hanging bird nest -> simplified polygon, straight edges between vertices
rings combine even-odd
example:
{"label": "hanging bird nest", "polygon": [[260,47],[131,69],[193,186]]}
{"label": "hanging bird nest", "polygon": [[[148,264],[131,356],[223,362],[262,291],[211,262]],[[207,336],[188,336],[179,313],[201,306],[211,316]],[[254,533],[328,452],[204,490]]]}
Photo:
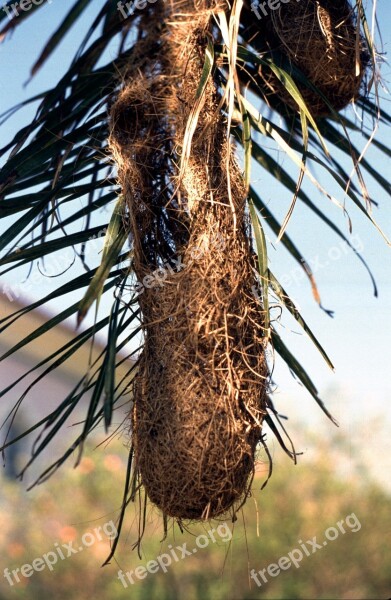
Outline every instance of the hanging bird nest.
{"label": "hanging bird nest", "polygon": [[[240,232],[233,234],[231,209],[223,190],[214,197],[214,204],[202,201],[194,216],[189,243],[181,259],[183,269],[168,276],[161,288],[144,290],[142,304],[146,327],[146,340],[136,384],[133,429],[137,465],[149,498],[167,515],[179,518],[198,519],[218,516],[246,498],[250,486],[256,446],[260,439],[264,413],[267,370],[265,362],[262,324],[263,314],[250,289],[253,275],[243,212],[243,201],[236,205]],[[233,192],[240,200],[239,188]]]}
{"label": "hanging bird nest", "polygon": [[[265,353],[264,310],[250,288],[257,284],[249,223],[245,210],[246,191],[220,108],[222,98],[211,76],[207,82],[200,102],[198,91],[205,57],[209,26],[216,7],[180,2],[175,13],[173,6],[164,33],[160,33],[161,45],[154,49],[156,34],[152,24],[163,20],[163,15],[145,16],[151,46],[140,52],[112,109],[110,147],[117,165],[120,183],[127,202],[134,254],[133,264],[137,279],[145,341],[134,386],[134,407],[131,415],[134,456],[134,490],[142,484],[148,497],[165,515],[179,519],[204,519],[235,512],[248,496],[254,471],[256,447],[261,438],[262,422],[265,414],[268,374]],[[184,143],[190,122],[192,133],[190,143]]]}
{"label": "hanging bird nest", "polygon": [[[360,33],[360,23],[353,9],[347,0],[300,0],[300,2],[290,2],[271,12],[266,26],[262,25],[262,34],[269,51],[269,56],[292,76],[313,116],[327,116],[333,111],[341,110],[359,97],[369,60],[366,43]],[[269,98],[274,95],[295,110],[299,107],[295,100],[286,90],[284,85],[270,68],[262,65],[258,71],[269,92]],[[302,73],[301,78],[297,68]]]}

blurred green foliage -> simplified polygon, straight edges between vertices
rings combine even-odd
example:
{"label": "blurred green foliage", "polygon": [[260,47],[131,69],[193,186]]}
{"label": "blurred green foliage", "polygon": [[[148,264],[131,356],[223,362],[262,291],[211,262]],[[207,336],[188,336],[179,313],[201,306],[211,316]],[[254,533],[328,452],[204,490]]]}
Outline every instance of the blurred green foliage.
{"label": "blurred green foliage", "polygon": [[[51,572],[47,567],[27,578],[20,575],[20,583],[9,584],[2,573],[6,567],[11,571],[59,548],[72,541],[76,549],[85,533],[92,532],[86,539],[91,540],[95,528],[116,520],[126,467],[127,450],[120,440],[88,450],[79,467],[72,471],[62,469],[48,482],[24,494],[19,483],[3,482],[0,504],[0,531],[1,561],[0,600],[25,599],[85,600],[93,598],[108,600],[177,600],[324,599],[348,599],[389,598],[391,589],[391,555],[389,548],[391,525],[390,499],[386,492],[364,477],[339,474],[336,455],[323,447],[323,454],[312,460],[302,458],[296,467],[280,455],[276,458],[275,473],[264,490],[259,491],[265,476],[266,464],[262,464],[254,482],[254,492],[237,522],[227,524],[234,530],[231,542],[223,535],[215,534],[216,543],[211,542],[195,554],[173,562],[165,572],[150,573],[142,580],[136,578],[126,589],[118,578],[118,570],[131,571],[164,553],[186,542],[189,549],[195,547],[195,537],[219,526],[216,522],[193,526],[183,533],[171,526],[167,539],[163,541],[163,528],[158,512],[148,510],[146,531],[142,544],[142,560],[132,548],[138,536],[138,506],[129,507],[118,551],[110,565],[100,568],[110,549],[110,540],[105,536],[62,561],[59,557]],[[318,544],[325,540],[325,531],[352,513],[356,514],[361,527],[345,526],[345,531],[314,553],[304,557],[297,568],[293,565],[273,578],[266,573],[267,582],[258,587],[250,577],[251,569],[262,570],[300,546],[299,539],[305,542],[316,537]]]}

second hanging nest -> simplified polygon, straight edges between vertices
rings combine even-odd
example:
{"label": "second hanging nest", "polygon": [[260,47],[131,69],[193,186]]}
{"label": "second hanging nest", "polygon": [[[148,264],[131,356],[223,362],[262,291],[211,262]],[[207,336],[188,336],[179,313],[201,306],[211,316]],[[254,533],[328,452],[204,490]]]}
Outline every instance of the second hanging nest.
{"label": "second hanging nest", "polygon": [[[283,4],[260,21],[260,45],[266,46],[272,59],[282,66],[294,79],[309,109],[314,116],[328,116],[332,109],[339,111],[359,97],[369,60],[369,55],[366,43],[360,32],[360,22],[348,0],[301,0]],[[259,73],[268,90],[269,97],[275,95],[282,101],[297,111],[298,105],[272,70],[266,66],[261,66]],[[307,80],[306,84],[300,76],[295,68],[299,69]]]}

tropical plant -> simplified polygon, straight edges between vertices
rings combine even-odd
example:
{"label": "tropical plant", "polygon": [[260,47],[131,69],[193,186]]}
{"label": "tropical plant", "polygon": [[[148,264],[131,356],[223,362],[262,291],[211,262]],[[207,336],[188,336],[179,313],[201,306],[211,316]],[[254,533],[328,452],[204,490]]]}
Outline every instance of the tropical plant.
{"label": "tropical plant", "polygon": [[[305,272],[317,303],[322,307],[314,276],[299,248],[285,230],[296,203],[301,202],[315,214],[321,227],[327,227],[348,244],[366,267],[365,262],[344,233],[310,197],[302,185],[306,179],[347,215],[346,205],[348,201],[379,229],[371,214],[372,197],[365,184],[365,172],[374,178],[387,194],[391,191],[389,181],[366,159],[365,152],[371,142],[387,157],[391,151],[373,137],[378,125],[390,126],[391,118],[380,106],[378,58],[362,1],[357,0],[346,18],[346,1],[337,3],[355,36],[355,89],[347,96],[354,99],[355,111],[340,113],[334,90],[331,97],[304,67],[284,52],[282,36],[280,46],[254,15],[254,4],[235,0],[231,7],[214,3],[175,2],[138,3],[136,7],[107,0],[98,12],[70,65],[54,87],[5,112],[2,122],[28,103],[37,107],[34,119],[19,130],[0,152],[7,159],[0,170],[0,215],[8,223],[0,238],[2,276],[24,265],[40,264],[44,272],[46,259],[60,250],[71,248],[84,271],[44,297],[0,320],[1,331],[31,311],[55,299],[64,298],[65,309],[6,352],[0,359],[4,360],[74,314],[80,325],[89,309],[105,294],[115,294],[110,313],[95,320],[94,325],[77,333],[72,341],[49,356],[32,370],[44,369],[28,389],[69,359],[79,347],[92,341],[98,332],[107,329],[107,346],[76,387],[52,413],[17,438],[4,440],[3,449],[39,428],[44,427],[31,456],[30,465],[58,433],[85,395],[91,394],[83,428],[67,452],[46,469],[38,481],[43,481],[60,467],[102,422],[109,432],[114,412],[138,365],[131,361],[126,379],[116,380],[116,367],[125,360],[124,349],[139,336],[142,326],[137,293],[128,289],[134,275],[133,240],[125,200],[119,188],[108,153],[110,130],[109,112],[119,92],[145,50],[156,58],[163,53],[168,26],[183,13],[210,10],[210,17],[197,43],[202,67],[196,89],[195,100],[184,131],[183,154],[188,156],[208,85],[212,85],[221,101],[218,109],[231,135],[227,143],[233,147],[232,136],[242,148],[244,186],[247,190],[247,211],[251,221],[259,275],[259,292],[264,312],[264,340],[277,352],[331,420],[313,382],[277,332],[274,322],[281,306],[293,316],[332,368],[331,360],[268,265],[266,232],[271,231]],[[287,217],[281,223],[251,181],[251,167],[257,163],[282,188],[293,194]],[[93,0],[77,0],[46,44],[30,71],[33,78],[89,7]],[[269,394],[265,420],[286,452],[295,460],[296,454]],[[12,17],[12,3],[8,1],[9,21],[5,10],[0,17],[2,39],[42,7],[36,3],[28,10]],[[99,266],[90,269],[85,260],[87,247],[104,230],[104,246]],[[333,180],[340,194],[339,200],[313,175],[313,165]],[[123,512],[132,496],[130,453],[123,504]],[[269,144],[288,156],[293,166],[284,168],[275,158]],[[112,215],[104,227],[97,218],[102,207],[108,207]],[[335,40],[337,23],[332,21],[329,30],[324,19],[320,28]],[[81,299],[68,307],[67,294],[78,292]],[[156,220],[163,236],[165,214],[163,209]],[[1,396],[11,391],[28,373],[2,391]],[[312,10],[312,5],[330,6],[326,1],[305,3]],[[24,394],[9,416],[11,423]],[[112,55],[114,43],[118,47],[114,59]],[[363,149],[357,147],[358,139],[363,140]],[[160,118],[168,120],[169,110]],[[139,146],[145,142],[140,133]]]}

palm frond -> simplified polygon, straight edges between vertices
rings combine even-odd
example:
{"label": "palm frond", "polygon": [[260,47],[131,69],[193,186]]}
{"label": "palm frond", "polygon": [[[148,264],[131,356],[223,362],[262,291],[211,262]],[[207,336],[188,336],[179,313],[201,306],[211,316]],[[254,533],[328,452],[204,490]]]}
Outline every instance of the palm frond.
{"label": "palm frond", "polygon": [[[35,106],[35,115],[31,122],[21,127],[0,151],[4,163],[0,170],[0,216],[5,223],[0,239],[0,276],[14,270],[39,264],[59,251],[70,249],[85,271],[42,298],[0,320],[0,333],[30,312],[56,299],[66,299],[70,292],[79,292],[80,299],[10,348],[0,359],[4,360],[71,316],[78,315],[79,324],[102,294],[116,292],[110,312],[0,392],[1,398],[37,369],[45,369],[27,388],[9,415],[8,426],[29,390],[47,375],[73,356],[77,349],[93,340],[97,332],[107,328],[107,348],[97,362],[56,410],[13,440],[5,439],[2,449],[43,427],[29,463],[33,462],[61,430],[66,420],[84,396],[91,393],[83,428],[70,449],[42,474],[41,481],[55,471],[77,448],[81,449],[91,432],[102,422],[108,431],[125,382],[117,382],[116,367],[122,362],[121,351],[139,334],[137,296],[125,303],[120,298],[132,271],[129,256],[120,193],[107,151],[108,127],[108,110],[137,51],[137,14],[123,19],[114,2],[107,1],[95,17],[86,36],[82,39],[68,70],[62,74],[55,86],[8,110],[1,116],[0,127],[21,108]],[[386,174],[379,173],[357,146],[360,135],[365,145],[370,141],[387,158],[391,153],[385,144],[373,138],[372,130],[346,113],[339,114],[330,106],[329,118],[314,118],[295,81],[305,86],[314,87],[298,68],[289,73],[283,60],[267,53],[254,34],[256,27],[249,5],[235,4],[240,23],[220,15],[220,29],[208,46],[195,112],[201,110],[203,88],[212,76],[229,97],[228,121],[232,123],[232,133],[243,148],[245,181],[249,191],[249,210],[253,227],[263,302],[267,314],[266,325],[273,347],[327,415],[332,419],[319,396],[315,385],[273,327],[270,313],[272,293],[297,321],[331,367],[331,360],[268,266],[266,226],[307,274],[316,302],[321,303],[315,280],[308,263],[287,231],[290,216],[297,202],[302,203],[319,219],[319,226],[328,229],[347,243],[370,274],[375,295],[377,291],[371,271],[348,237],[311,198],[304,185],[305,180],[342,210],[351,226],[345,203],[346,197],[391,244],[373,218],[371,207],[375,202],[366,187],[365,178],[369,174],[388,195],[391,187]],[[250,184],[250,172],[255,165],[265,171],[281,189],[292,195],[291,207],[283,223],[276,218],[258,190]],[[52,34],[30,70],[32,77],[44,66],[67,34],[93,5],[92,0],[77,0]],[[267,65],[300,108],[296,112],[278,104],[272,111],[265,102],[266,91],[256,75],[261,65]],[[389,128],[391,116],[378,106],[377,86],[374,93],[358,100],[357,105],[366,119]],[[6,22],[6,11],[0,12],[0,40],[31,17],[44,5],[33,5],[30,10]],[[85,262],[86,249],[104,232],[108,235],[101,259],[91,268]],[[376,55],[362,3],[358,0],[356,4],[374,64]],[[290,167],[282,167],[266,147],[270,142],[290,160]],[[313,173],[314,164],[335,183],[331,193]],[[283,444],[272,416],[268,416],[268,424]],[[241,125],[233,124],[233,111],[241,116]],[[130,379],[137,367],[131,362],[127,371]],[[190,122],[186,143],[191,144],[192,128]],[[112,59],[113,42],[119,47]],[[377,62],[374,66],[375,82],[378,76]],[[107,209],[103,222],[100,211]],[[127,486],[124,502],[129,502]],[[4,5],[11,10],[12,1]]]}

